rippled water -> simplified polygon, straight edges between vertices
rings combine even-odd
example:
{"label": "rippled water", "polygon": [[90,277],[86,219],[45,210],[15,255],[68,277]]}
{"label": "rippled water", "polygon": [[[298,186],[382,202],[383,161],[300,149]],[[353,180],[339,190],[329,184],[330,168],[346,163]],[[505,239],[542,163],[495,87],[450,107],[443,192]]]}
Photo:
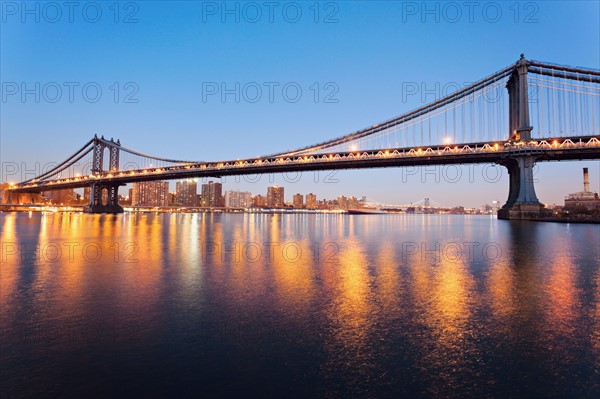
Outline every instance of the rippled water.
{"label": "rippled water", "polygon": [[4,397],[59,394],[77,397],[104,394],[235,396],[254,394],[275,397],[592,397],[600,395],[600,226],[500,221],[487,216],[405,215],[132,214],[109,216],[74,214],[0,214],[2,262],[0,272],[0,392]]}

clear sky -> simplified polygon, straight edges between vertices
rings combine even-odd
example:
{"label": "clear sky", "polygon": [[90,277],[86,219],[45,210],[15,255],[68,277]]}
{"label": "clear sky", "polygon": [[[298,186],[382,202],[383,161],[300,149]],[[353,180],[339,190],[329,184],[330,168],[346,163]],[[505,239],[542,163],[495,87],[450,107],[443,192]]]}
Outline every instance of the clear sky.
{"label": "clear sky", "polygon": [[[516,61],[522,52],[531,59],[578,66],[600,68],[600,10],[598,1],[456,2],[347,1],[331,2],[120,2],[116,8],[113,2],[2,2],[0,69],[2,85],[0,154],[3,168],[1,181],[7,179],[6,165],[23,162],[29,170],[36,164],[64,160],[95,133],[120,139],[125,146],[169,158],[199,160],[234,159],[282,151],[349,133],[401,114],[434,99],[436,94],[403,96],[403,87],[413,82],[431,89],[468,84]],[[296,191],[331,198],[341,195],[365,196],[379,202],[405,204],[427,197],[445,205],[477,206],[496,200],[505,201],[509,189],[505,169],[498,178],[489,168],[464,166],[459,182],[444,182],[444,177],[456,172],[433,168],[429,170],[384,169],[341,171],[334,175],[306,173],[299,178],[274,176],[274,182],[286,186],[286,200]],[[562,203],[564,194],[581,190],[581,167],[589,166],[592,188],[597,191],[600,180],[600,162],[541,163],[536,172],[538,197],[544,203]],[[224,188],[264,193],[271,182],[266,175],[255,183],[228,177]],[[239,101],[234,93],[221,97],[222,84],[234,91],[238,83]],[[10,93],[15,86],[31,90],[34,94]]]}

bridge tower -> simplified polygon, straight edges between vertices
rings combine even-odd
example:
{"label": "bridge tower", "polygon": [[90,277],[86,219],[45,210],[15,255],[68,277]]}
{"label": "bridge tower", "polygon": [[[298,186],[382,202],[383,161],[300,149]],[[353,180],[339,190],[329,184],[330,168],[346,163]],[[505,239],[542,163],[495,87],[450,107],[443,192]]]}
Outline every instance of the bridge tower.
{"label": "bridge tower", "polygon": [[[92,171],[93,175],[101,175],[105,173],[111,173],[119,170],[120,140],[114,141],[111,137],[110,141],[95,136],[93,142],[93,148]],[[109,213],[114,214],[123,212],[123,208],[118,204],[118,190],[119,184],[103,183],[103,184],[92,182],[90,189],[90,202],[84,209],[84,213]],[[109,171],[104,171],[104,153],[107,148],[109,151]],[[103,199],[103,192],[106,192],[106,200]]]}
{"label": "bridge tower", "polygon": [[[506,203],[498,212],[498,219],[536,219],[548,212],[539,201],[535,192],[533,170],[536,160],[536,154],[532,151],[523,151],[521,154],[507,158],[499,162],[508,169],[509,177],[509,195]],[[531,141],[531,132],[534,128],[530,125],[527,75],[530,62],[522,54],[507,83],[509,98],[509,140],[514,143]]]}

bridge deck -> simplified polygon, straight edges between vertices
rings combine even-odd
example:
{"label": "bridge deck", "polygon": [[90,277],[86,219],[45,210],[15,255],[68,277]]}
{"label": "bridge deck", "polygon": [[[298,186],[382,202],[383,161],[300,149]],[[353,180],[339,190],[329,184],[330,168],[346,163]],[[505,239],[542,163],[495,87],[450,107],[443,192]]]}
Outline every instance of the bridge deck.
{"label": "bridge deck", "polygon": [[501,163],[508,158],[521,155],[534,155],[538,161],[548,161],[600,159],[600,136],[588,137],[576,137],[551,140],[540,140],[527,143],[519,142],[474,143],[455,145],[445,145],[423,148],[403,148],[374,150],[359,152],[342,152],[326,154],[280,157],[256,158],[216,162],[192,163],[168,167],[109,172],[56,180],[25,182],[12,187],[13,192],[36,192],[88,186],[92,183],[125,185],[134,182],[209,177],[217,178],[224,176],[323,170],[398,167],[436,165],[490,163]]}

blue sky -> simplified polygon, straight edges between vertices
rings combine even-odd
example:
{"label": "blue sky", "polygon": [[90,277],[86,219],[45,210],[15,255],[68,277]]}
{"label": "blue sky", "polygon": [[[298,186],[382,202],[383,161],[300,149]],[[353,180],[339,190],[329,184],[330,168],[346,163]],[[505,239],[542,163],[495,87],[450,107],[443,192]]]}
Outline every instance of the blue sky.
{"label": "blue sky", "polygon": [[[282,151],[352,132],[403,113],[424,104],[420,95],[403,98],[402,86],[412,82],[428,86],[470,83],[516,61],[522,51],[529,59],[600,68],[600,9],[597,1],[479,2],[471,10],[462,2],[317,2],[226,2],[120,2],[117,10],[112,2],[79,2],[71,11],[62,3],[27,2],[28,14],[20,2],[2,2],[0,66],[2,85],[0,154],[3,165],[14,162],[30,165],[63,160],[96,133],[120,139],[123,144],[144,152],[171,158],[197,160],[234,159]],[[509,190],[505,170],[497,182],[488,168],[464,166],[458,183],[444,182],[444,177],[456,171],[383,169],[338,172],[326,180],[327,172],[297,176],[262,177],[257,183],[227,178],[225,188],[263,193],[271,182],[286,185],[286,198],[297,192],[332,198],[340,194],[362,196],[384,203],[409,203],[428,197],[446,205],[478,206],[498,199],[503,203]],[[561,203],[565,193],[581,190],[581,167],[589,166],[593,189],[599,190],[600,162],[541,163],[536,172],[538,197],[545,203]],[[7,95],[6,88],[14,83],[32,88],[40,84],[40,102],[33,96]],[[231,90],[240,83],[240,98],[207,94],[207,88],[221,87],[222,82]],[[62,96],[54,103],[55,92],[42,93],[42,88],[53,81],[62,87]],[[241,92],[242,87],[262,86],[262,96],[256,100],[256,91]],[[93,102],[96,86],[103,91],[97,102]],[[269,99],[267,84],[274,86],[273,99]],[[68,84],[75,88],[69,102]],[[298,86],[303,92],[298,97],[293,90]],[[283,86],[293,89],[284,93]]]}

